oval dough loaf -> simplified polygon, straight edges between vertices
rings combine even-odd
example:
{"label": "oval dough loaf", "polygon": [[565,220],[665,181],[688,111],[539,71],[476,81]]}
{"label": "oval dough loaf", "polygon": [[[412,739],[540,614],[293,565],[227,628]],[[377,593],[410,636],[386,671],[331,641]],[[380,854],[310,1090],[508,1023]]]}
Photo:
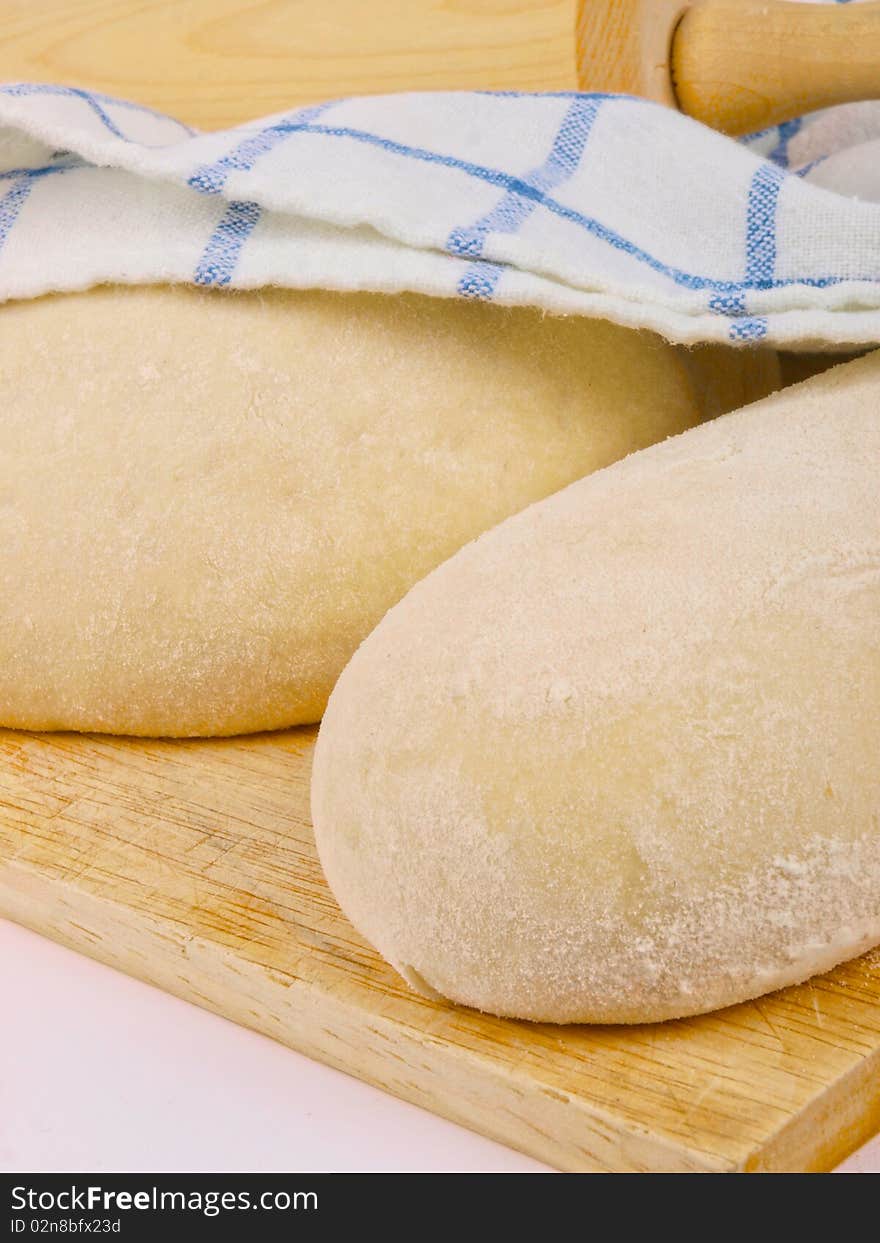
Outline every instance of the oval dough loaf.
{"label": "oval dough loaf", "polygon": [[475,535],[574,479],[699,420],[693,389],[677,353],[657,338],[598,322],[419,297],[296,292],[224,293],[182,288],[103,289],[4,306],[0,315],[0,725],[176,735],[223,734],[284,726],[318,719],[335,679],[359,642],[413,583]]}
{"label": "oval dough loaf", "polygon": [[320,733],[313,772],[313,813],[320,856],[332,888],[352,921],[414,986],[487,1011],[542,1021],[639,1022],[688,1015],[747,999],[828,968],[880,940],[880,358],[879,352],[618,463],[517,515],[469,545],[415,587],[362,645],[332,694]]}

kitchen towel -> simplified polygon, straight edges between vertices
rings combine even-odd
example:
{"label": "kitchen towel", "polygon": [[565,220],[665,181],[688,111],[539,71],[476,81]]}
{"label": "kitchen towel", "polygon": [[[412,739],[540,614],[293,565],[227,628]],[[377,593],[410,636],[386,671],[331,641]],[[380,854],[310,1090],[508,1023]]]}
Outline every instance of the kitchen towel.
{"label": "kitchen towel", "polygon": [[880,190],[880,112],[875,104],[837,109],[736,142],[668,109],[630,97],[575,93],[459,92],[349,98],[302,108],[220,132],[202,133],[139,105],[86,90],[49,84],[11,84],[0,87],[0,299],[33,297],[102,283],[192,282],[205,287],[251,288],[269,285],[387,291],[410,290],[590,315],[657,331],[673,341],[758,341],[795,348],[832,348],[880,342],[880,203],[866,197]]}

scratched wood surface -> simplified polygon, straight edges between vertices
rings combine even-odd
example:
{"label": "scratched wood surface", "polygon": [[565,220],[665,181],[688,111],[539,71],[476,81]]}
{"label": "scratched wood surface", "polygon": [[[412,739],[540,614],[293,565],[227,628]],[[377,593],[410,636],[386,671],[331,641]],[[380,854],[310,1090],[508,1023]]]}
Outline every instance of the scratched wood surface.
{"label": "scratched wood surface", "polygon": [[[211,742],[149,742],[0,732],[0,914],[564,1169],[659,1170],[823,1169],[832,1166],[880,1126],[880,956],[863,958],[801,988],[701,1019],[634,1029],[556,1028],[493,1019],[415,997],[350,928],[323,883],[307,818],[311,731]],[[0,79],[64,81],[140,100],[203,128],[224,126],[311,100],[359,91],[491,87],[562,89],[574,86],[574,0],[165,0],[7,0],[0,8]]]}
{"label": "scratched wood surface", "polygon": [[322,880],[308,816],[308,787],[313,730],[243,739],[179,742],[0,732],[0,914],[565,1170],[673,1171],[798,1170],[830,1168],[880,1125],[880,955],[863,958],[805,986],[699,1019],[635,1028],[551,1027],[496,1019],[415,996],[348,925]]}

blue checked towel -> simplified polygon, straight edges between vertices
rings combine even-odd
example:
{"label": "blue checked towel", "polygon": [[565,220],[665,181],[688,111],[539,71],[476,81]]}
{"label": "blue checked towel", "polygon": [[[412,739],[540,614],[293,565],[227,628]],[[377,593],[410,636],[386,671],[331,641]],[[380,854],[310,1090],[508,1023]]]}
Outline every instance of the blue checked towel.
{"label": "blue checked towel", "polygon": [[247,288],[269,285],[423,292],[579,313],[655,330],[675,342],[764,340],[782,347],[823,348],[880,342],[880,200],[880,143],[880,108],[870,104],[833,110],[736,142],[660,106],[628,97],[570,93],[465,92],[350,98],[308,107],[221,132],[200,133],[139,105],[70,87],[20,83],[0,87],[0,299],[23,298],[110,282],[179,282]]}

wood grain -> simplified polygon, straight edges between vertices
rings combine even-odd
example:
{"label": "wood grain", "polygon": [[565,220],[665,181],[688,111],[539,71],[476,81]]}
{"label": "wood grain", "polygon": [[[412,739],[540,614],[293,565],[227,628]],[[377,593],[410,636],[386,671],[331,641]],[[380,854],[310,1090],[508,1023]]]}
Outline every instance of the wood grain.
{"label": "wood grain", "polygon": [[323,882],[308,818],[308,787],[313,730],[193,743],[0,732],[0,914],[565,1170],[678,1171],[829,1169],[880,1125],[880,955],[869,956],[801,987],[699,1019],[635,1028],[556,1027],[496,1019],[415,996],[349,926]]}
{"label": "wood grain", "polygon": [[202,129],[220,128],[316,100],[358,93],[452,89],[574,89],[574,0],[356,0],[41,0],[5,0],[0,13],[0,81],[51,81],[87,87],[145,103]]}
{"label": "wood grain", "polygon": [[578,0],[575,31],[578,80],[582,90],[630,94],[650,99],[673,108],[678,107],[672,84],[671,58],[673,31],[688,0],[604,0],[603,4],[590,0]]}
{"label": "wood grain", "polygon": [[[312,731],[204,742],[148,741],[0,732],[0,914],[557,1166],[573,1170],[741,1170],[830,1168],[880,1126],[880,954],[848,965],[806,986],[701,1019],[632,1029],[556,1028],[494,1019],[416,997],[350,928],[323,883],[307,813]],[[574,86],[574,0],[204,0],[8,0],[0,11],[0,79],[65,81],[138,100],[206,129],[223,126],[313,100],[354,92],[471,87],[566,89]]]}
{"label": "wood grain", "polygon": [[688,9],[675,31],[672,52],[675,92],[682,110],[718,130],[733,135],[746,134],[835,104],[880,97],[880,0],[852,5],[791,4],[790,0],[702,0]]}

